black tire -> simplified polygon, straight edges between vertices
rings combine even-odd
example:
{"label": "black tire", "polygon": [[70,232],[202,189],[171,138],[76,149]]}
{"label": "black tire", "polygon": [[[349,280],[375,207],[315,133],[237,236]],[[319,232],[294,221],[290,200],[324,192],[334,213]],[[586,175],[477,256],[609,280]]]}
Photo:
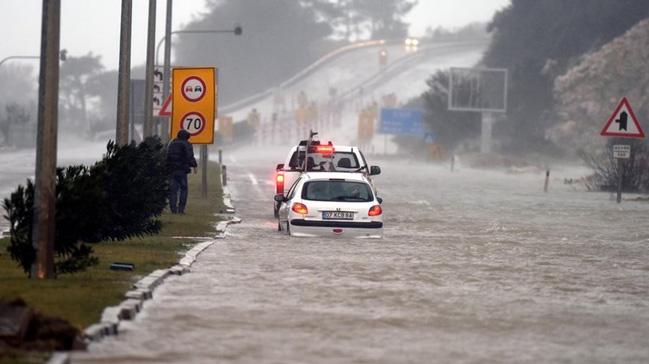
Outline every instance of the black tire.
{"label": "black tire", "polygon": [[281,231],[280,232],[283,230],[282,227],[281,223],[278,218],[277,227],[277,231]]}
{"label": "black tire", "polygon": [[289,236],[291,236],[290,225],[290,224],[287,220],[286,225],[286,229]]}
{"label": "black tire", "polygon": [[279,218],[279,207],[277,203],[275,203],[274,206],[274,216],[275,218]]}

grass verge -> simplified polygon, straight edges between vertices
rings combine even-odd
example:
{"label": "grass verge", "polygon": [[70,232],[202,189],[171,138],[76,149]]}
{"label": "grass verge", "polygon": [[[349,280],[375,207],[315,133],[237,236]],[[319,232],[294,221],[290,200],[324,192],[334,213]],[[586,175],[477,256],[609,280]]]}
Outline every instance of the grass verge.
{"label": "grass verge", "polygon": [[[134,282],[157,269],[167,268],[177,263],[183,253],[197,242],[192,239],[179,239],[174,237],[197,237],[214,236],[219,219],[213,215],[220,212],[223,206],[219,166],[210,162],[208,170],[208,198],[201,198],[200,193],[201,174],[189,174],[189,198],[185,215],[173,215],[167,211],[161,216],[163,227],[161,234],[117,242],[104,242],[92,245],[95,252],[100,261],[99,265],[80,273],[60,275],[56,280],[42,280],[28,279],[15,262],[11,260],[6,248],[9,242],[8,238],[0,239],[0,298],[7,299],[21,297],[32,307],[47,315],[62,317],[81,329],[98,321],[104,308],[108,306],[115,305],[124,300],[124,293],[129,290]],[[131,272],[110,271],[109,267],[112,262],[126,262],[135,264],[135,270]],[[6,362],[0,358],[0,363]]]}

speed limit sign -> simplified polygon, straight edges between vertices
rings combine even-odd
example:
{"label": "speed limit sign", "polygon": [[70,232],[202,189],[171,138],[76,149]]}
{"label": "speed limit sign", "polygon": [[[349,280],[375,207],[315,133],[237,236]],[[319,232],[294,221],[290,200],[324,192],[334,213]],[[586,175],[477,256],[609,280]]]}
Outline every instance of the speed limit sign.
{"label": "speed limit sign", "polygon": [[189,132],[192,137],[200,134],[205,128],[205,117],[201,114],[197,112],[190,112],[184,116],[181,120],[181,128]]}
{"label": "speed limit sign", "polygon": [[189,140],[190,144],[213,144],[214,138],[214,122],[216,115],[217,81],[216,76],[216,68],[174,68],[172,72],[173,77],[172,94],[172,111],[171,138],[175,137],[179,130],[187,130],[191,136]]}

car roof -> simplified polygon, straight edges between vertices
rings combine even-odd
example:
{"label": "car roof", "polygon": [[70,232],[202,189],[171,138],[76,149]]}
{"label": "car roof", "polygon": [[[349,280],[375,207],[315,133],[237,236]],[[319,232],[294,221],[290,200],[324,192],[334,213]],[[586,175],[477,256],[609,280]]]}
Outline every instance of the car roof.
{"label": "car roof", "polygon": [[307,178],[307,180],[318,180],[339,179],[343,179],[347,181],[356,181],[370,183],[367,179],[362,173],[346,172],[309,172],[304,174]]}

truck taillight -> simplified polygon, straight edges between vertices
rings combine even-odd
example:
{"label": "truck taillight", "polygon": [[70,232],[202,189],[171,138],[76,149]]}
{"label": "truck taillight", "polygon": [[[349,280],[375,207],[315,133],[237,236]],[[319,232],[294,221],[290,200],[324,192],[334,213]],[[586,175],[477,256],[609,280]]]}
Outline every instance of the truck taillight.
{"label": "truck taillight", "polygon": [[292,206],[292,211],[294,211],[296,213],[305,215],[308,214],[308,210],[305,204],[295,202]]}
{"label": "truck taillight", "polygon": [[316,153],[321,154],[327,156],[334,154],[335,150],[334,146],[330,141],[329,144],[317,144],[311,145],[308,149],[308,153]]}
{"label": "truck taillight", "polygon": [[334,153],[334,147],[330,145],[320,145],[315,147],[316,151],[316,153],[319,153],[325,155],[330,155]]}
{"label": "truck taillight", "polygon": [[279,194],[283,194],[284,192],[284,176],[282,173],[278,173],[276,176],[276,193]]}
{"label": "truck taillight", "polygon": [[378,216],[382,214],[382,209],[380,205],[375,205],[371,207],[368,212],[368,216]]}

